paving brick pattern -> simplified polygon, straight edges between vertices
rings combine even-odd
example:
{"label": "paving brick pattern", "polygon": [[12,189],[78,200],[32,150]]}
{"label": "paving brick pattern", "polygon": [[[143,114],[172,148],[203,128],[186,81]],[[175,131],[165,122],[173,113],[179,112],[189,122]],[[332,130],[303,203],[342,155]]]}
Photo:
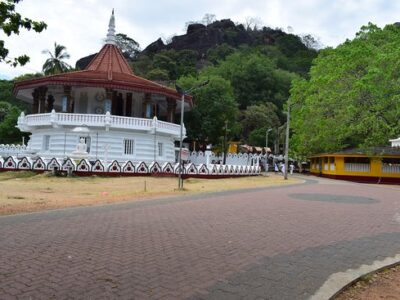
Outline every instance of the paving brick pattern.
{"label": "paving brick pattern", "polygon": [[[288,187],[263,189],[132,203],[71,209],[15,216],[0,217],[0,299],[230,299],[305,299],[319,288],[330,274],[400,253],[400,188],[384,187],[321,180],[320,182]],[[307,200],[291,197],[297,193],[330,195],[363,197],[375,200],[364,203]]]}

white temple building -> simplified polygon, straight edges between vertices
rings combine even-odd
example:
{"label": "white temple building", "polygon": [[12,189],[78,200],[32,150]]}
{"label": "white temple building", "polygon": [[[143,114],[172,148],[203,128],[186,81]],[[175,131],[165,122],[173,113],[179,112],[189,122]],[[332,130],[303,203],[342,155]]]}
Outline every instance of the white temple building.
{"label": "white temple building", "polygon": [[[32,157],[55,158],[73,157],[75,153],[86,152],[85,158],[92,161],[96,160],[144,162],[156,161],[160,163],[175,162],[175,151],[174,142],[180,138],[180,125],[174,123],[175,116],[180,110],[183,104],[186,111],[192,108],[192,100],[190,96],[186,96],[182,104],[181,97],[175,90],[135,75],[116,43],[114,14],[112,14],[110,21],[105,45],[84,70],[59,74],[17,82],[14,87],[15,97],[33,105],[32,114],[20,114],[17,127],[22,131],[31,133],[27,148]],[[82,138],[86,146],[82,147]]]}

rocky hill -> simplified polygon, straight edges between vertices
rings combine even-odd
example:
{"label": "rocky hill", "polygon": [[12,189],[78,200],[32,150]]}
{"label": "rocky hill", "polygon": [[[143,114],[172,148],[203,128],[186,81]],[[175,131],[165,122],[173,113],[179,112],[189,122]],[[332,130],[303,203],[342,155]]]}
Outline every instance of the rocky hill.
{"label": "rocky hill", "polygon": [[[198,59],[203,59],[207,57],[207,51],[219,45],[225,44],[235,48],[245,44],[252,46],[261,45],[269,45],[282,44],[282,40],[290,41],[290,45],[282,45],[290,48],[283,51],[287,53],[299,50],[308,50],[299,37],[291,34],[288,34],[279,29],[273,29],[265,26],[261,30],[247,29],[241,24],[236,24],[229,19],[223,19],[207,25],[199,23],[190,24],[187,28],[186,34],[173,37],[169,43],[165,44],[160,38],[149,45],[139,54],[139,57],[144,55],[150,57],[165,50],[176,50],[174,51],[190,50],[194,51],[198,54]],[[83,70],[88,64],[95,54],[77,60],[76,67]]]}

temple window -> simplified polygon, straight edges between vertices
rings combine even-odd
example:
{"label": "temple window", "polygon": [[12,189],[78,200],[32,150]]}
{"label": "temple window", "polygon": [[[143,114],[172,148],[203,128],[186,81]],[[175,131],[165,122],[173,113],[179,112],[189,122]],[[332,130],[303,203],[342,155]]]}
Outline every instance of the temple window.
{"label": "temple window", "polygon": [[344,165],[345,171],[354,172],[369,172],[370,170],[370,158],[366,157],[345,157],[344,160]]}
{"label": "temple window", "polygon": [[145,113],[145,117],[148,118],[152,118],[157,115],[157,108],[156,104],[152,103],[146,103],[145,110],[146,108]]}
{"label": "temple window", "polygon": [[111,114],[112,105],[112,101],[110,99],[106,99],[104,102],[104,112],[107,113],[105,112],[110,112]]}
{"label": "temple window", "polygon": [[163,143],[159,142],[158,145],[158,156],[163,156]]}
{"label": "temple window", "polygon": [[134,140],[132,139],[124,139],[124,154],[127,155],[133,155],[134,153]]}
{"label": "temple window", "polygon": [[62,99],[62,112],[67,112],[68,106],[68,100],[67,96],[63,96]]}
{"label": "temple window", "polygon": [[385,173],[400,173],[400,159],[398,158],[383,158],[382,161],[382,172]]}
{"label": "temple window", "polygon": [[50,147],[50,135],[46,135],[44,136],[43,137],[43,149],[44,151],[48,151]]}

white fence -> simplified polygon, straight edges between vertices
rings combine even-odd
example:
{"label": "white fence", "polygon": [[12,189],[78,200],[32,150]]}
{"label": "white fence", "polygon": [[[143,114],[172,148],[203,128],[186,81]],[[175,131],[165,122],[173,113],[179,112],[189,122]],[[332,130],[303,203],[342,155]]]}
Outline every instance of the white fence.
{"label": "white fence", "polygon": [[261,170],[259,166],[220,165],[216,164],[206,165],[202,164],[198,165],[191,163],[186,164],[181,170],[179,164],[165,163],[161,165],[157,162],[153,162],[149,164],[142,162],[135,163],[131,161],[127,161],[121,164],[117,161],[107,162],[100,160],[96,160],[95,162],[91,162],[86,159],[76,160],[70,158],[64,159],[58,159],[56,158],[48,159],[41,157],[35,159],[31,159],[27,157],[18,158],[14,156],[10,156],[4,159],[0,157],[0,171],[26,170],[30,170],[39,172],[57,170],[75,172],[82,175],[99,175],[103,174],[108,176],[113,174],[116,175],[126,176],[138,174],[141,175],[155,175],[159,174],[175,176],[180,173],[187,177],[216,178],[221,177],[250,176],[255,176],[259,175]]}
{"label": "white fence", "polygon": [[6,144],[0,144],[0,157],[17,156],[26,155],[29,151],[25,145],[18,145],[10,144],[12,145]]}
{"label": "white fence", "polygon": [[[252,166],[259,166],[261,158],[265,158],[267,155],[257,154],[251,154],[243,153],[235,154],[229,153],[226,158],[226,165]],[[189,159],[191,163],[197,164],[207,164],[207,151],[205,152],[200,151],[196,152],[195,151],[190,153]],[[209,164],[222,164],[223,160],[223,155],[217,155],[212,152],[209,155]]]}

